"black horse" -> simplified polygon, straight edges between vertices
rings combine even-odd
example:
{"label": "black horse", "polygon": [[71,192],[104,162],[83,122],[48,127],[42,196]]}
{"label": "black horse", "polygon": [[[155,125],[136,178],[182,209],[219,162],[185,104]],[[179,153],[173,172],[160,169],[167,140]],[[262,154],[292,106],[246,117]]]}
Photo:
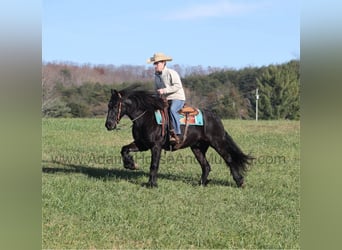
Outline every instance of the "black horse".
{"label": "black horse", "polygon": [[[142,90],[137,90],[136,87],[129,87],[120,91],[115,90],[111,90],[111,97],[108,106],[108,112],[105,125],[108,130],[112,130],[116,128],[121,118],[126,115],[130,118],[133,123],[132,132],[134,141],[128,145],[122,147],[121,153],[123,161],[124,167],[133,170],[137,168],[132,156],[128,153],[133,152],[151,150],[151,161],[149,179],[147,186],[152,187],[157,187],[157,175],[162,149],[166,150],[170,150],[169,139],[166,126],[158,125],[155,119],[154,114],[156,110],[163,110],[165,106],[164,100],[153,92]],[[206,158],[206,153],[209,147],[213,147],[224,160],[229,167],[234,180],[239,188],[244,186],[244,174],[253,159],[251,156],[244,154],[233,140],[230,135],[226,132],[220,119],[209,110],[203,111],[204,126],[189,126],[186,137],[179,149],[190,147],[195,156],[202,168],[202,175],[200,181],[200,185],[206,185],[208,182],[207,178],[211,168]],[[184,134],[184,126],[181,126],[182,132]]]}

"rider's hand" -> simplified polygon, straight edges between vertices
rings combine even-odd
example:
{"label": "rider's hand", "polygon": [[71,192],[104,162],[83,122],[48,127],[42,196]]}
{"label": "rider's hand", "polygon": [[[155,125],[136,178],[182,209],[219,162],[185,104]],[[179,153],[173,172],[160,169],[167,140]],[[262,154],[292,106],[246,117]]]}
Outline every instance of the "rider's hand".
{"label": "rider's hand", "polygon": [[157,89],[157,92],[162,95],[163,94],[165,93],[164,90],[165,89]]}

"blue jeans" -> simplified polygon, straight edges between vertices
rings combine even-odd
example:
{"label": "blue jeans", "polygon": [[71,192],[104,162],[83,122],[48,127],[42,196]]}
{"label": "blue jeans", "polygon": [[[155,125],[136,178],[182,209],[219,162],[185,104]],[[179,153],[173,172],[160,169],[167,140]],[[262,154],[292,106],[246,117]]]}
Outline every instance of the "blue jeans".
{"label": "blue jeans", "polygon": [[177,112],[182,108],[183,108],[185,101],[181,100],[173,99],[170,108],[171,123],[172,121],[173,128],[176,134],[181,134],[180,123],[180,114]]}

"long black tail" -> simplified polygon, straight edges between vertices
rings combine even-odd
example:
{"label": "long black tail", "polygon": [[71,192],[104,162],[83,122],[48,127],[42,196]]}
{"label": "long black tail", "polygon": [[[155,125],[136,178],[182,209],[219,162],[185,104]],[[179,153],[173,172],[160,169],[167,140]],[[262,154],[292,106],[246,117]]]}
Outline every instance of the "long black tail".
{"label": "long black tail", "polygon": [[228,151],[230,155],[231,159],[230,158],[231,167],[235,168],[241,175],[244,175],[248,168],[252,163],[255,158],[253,156],[243,153],[242,151],[232,138],[226,131],[225,134],[225,140],[228,144]]}

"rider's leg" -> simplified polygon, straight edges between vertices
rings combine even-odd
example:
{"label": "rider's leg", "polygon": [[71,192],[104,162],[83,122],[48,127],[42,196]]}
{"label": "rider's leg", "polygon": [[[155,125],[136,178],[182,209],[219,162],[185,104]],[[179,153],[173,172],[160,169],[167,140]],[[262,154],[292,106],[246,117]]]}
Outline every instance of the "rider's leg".
{"label": "rider's leg", "polygon": [[180,122],[180,114],[177,112],[184,106],[184,102],[186,101],[180,100],[172,100],[172,102],[170,108],[170,112],[171,120],[174,132],[174,135],[170,134],[176,139],[177,139],[177,136],[181,135]]}

